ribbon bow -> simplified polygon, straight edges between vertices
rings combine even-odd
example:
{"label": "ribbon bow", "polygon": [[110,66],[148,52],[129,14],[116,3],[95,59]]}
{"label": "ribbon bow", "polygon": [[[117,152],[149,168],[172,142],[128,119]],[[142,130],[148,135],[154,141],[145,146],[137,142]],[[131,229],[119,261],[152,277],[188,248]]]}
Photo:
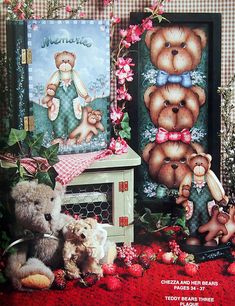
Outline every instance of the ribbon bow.
{"label": "ribbon bow", "polygon": [[158,144],[163,143],[169,141],[181,141],[187,144],[189,144],[191,141],[191,135],[189,130],[188,129],[184,129],[180,132],[169,132],[163,128],[159,128],[159,129],[156,135],[156,141]]}
{"label": "ribbon bow", "polygon": [[156,85],[158,86],[162,86],[168,83],[180,83],[182,86],[187,88],[192,87],[192,82],[190,74],[190,72],[184,72],[183,74],[179,75],[171,75],[164,71],[160,70],[157,75],[156,80]]}

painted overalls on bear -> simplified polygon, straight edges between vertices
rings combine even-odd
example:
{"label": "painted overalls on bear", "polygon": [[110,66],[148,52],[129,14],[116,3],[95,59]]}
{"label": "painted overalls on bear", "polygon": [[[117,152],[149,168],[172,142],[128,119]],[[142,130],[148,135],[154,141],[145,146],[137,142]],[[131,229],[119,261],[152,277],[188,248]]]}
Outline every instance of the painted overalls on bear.
{"label": "painted overalls on bear", "polygon": [[211,193],[206,182],[206,178],[204,175],[204,180],[202,183],[198,184],[194,179],[194,174],[192,174],[192,185],[190,190],[190,194],[189,201],[193,202],[193,213],[192,217],[188,220],[188,224],[189,230],[191,235],[195,234],[198,228],[202,225],[208,222],[210,217],[208,211],[207,207],[207,203],[213,200],[212,194]]}
{"label": "painted overalls on bear", "polygon": [[76,88],[71,76],[71,79],[66,84],[61,78],[61,71],[60,73],[60,81],[56,91],[55,98],[59,100],[60,101],[59,106],[59,110],[57,118],[53,121],[52,122],[53,129],[55,138],[65,138],[77,127],[80,122],[75,116],[75,115],[73,107],[73,100],[78,96]]}

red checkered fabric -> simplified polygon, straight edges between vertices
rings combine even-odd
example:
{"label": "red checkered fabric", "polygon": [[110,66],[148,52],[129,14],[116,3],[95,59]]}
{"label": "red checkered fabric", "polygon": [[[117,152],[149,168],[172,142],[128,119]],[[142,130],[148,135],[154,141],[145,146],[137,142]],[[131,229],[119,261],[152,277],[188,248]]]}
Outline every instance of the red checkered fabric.
{"label": "red checkered fabric", "polygon": [[60,160],[54,167],[58,174],[56,178],[57,181],[63,185],[67,184],[89,167],[94,161],[112,155],[112,151],[108,149],[105,150],[96,152],[68,155],[61,155],[59,156],[59,160]]}

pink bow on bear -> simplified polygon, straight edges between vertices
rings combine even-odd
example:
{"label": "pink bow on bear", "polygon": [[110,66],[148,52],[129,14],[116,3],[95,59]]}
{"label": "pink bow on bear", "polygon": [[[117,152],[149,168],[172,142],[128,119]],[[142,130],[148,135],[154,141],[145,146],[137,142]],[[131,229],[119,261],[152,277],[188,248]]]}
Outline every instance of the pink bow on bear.
{"label": "pink bow on bear", "polygon": [[183,129],[182,131],[178,132],[169,132],[163,128],[159,128],[159,129],[156,135],[156,141],[158,144],[163,143],[167,141],[181,141],[187,144],[189,144],[191,141],[191,135],[189,130],[187,129]]}

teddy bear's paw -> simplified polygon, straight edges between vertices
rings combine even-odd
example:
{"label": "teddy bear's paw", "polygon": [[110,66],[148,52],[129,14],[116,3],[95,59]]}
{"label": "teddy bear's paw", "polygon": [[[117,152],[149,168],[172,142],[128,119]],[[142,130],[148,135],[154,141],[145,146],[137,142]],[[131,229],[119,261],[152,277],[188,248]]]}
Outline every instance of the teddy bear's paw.
{"label": "teddy bear's paw", "polygon": [[24,287],[34,289],[45,289],[50,287],[54,280],[54,275],[52,271],[39,260],[36,258],[30,258],[21,268],[18,272],[18,276],[21,280],[21,285]]}

